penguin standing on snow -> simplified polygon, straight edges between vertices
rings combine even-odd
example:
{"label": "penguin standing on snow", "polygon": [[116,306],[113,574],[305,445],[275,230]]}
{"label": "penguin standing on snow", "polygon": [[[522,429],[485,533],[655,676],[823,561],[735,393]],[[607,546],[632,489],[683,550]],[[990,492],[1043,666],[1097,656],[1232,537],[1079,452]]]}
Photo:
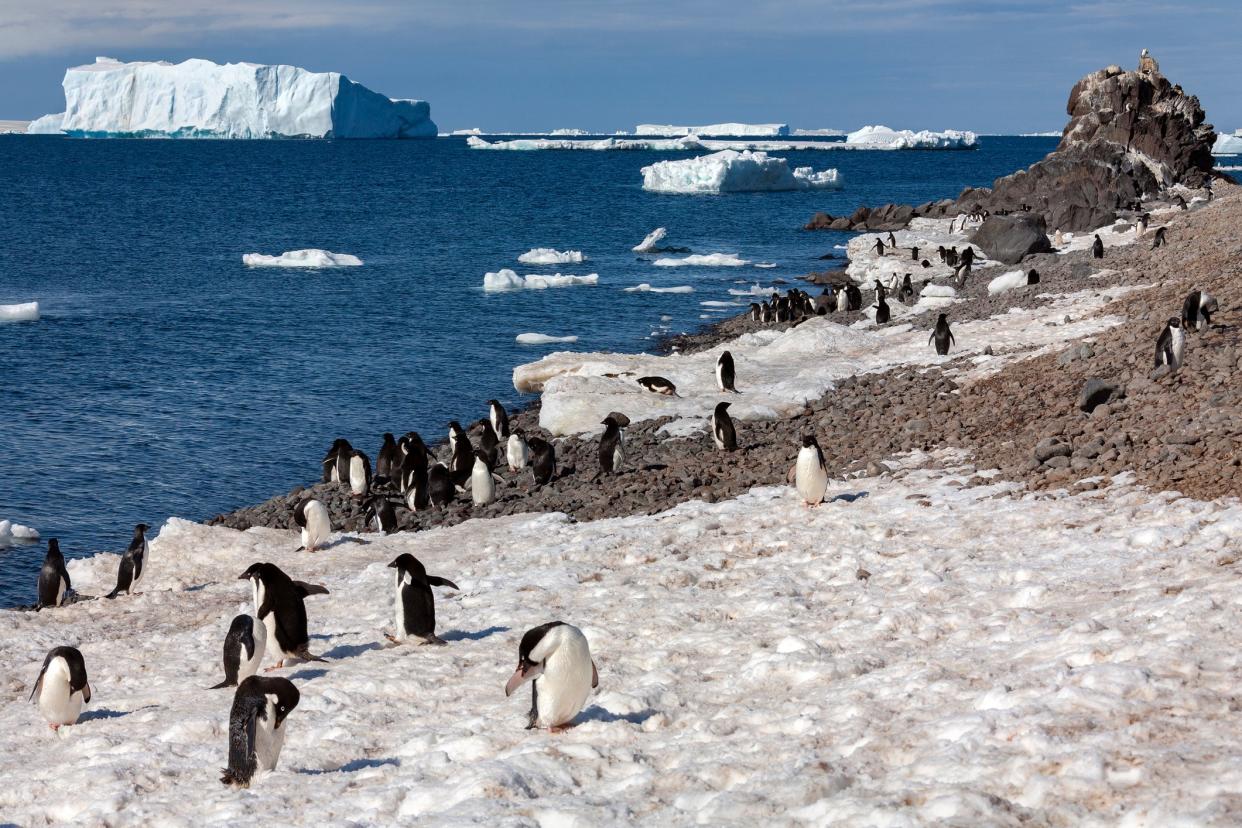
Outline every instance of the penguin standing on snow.
{"label": "penguin standing on snow", "polygon": [[392,502],[385,496],[376,494],[369,499],[364,511],[364,519],[375,531],[393,535],[398,529],[398,522]]}
{"label": "penguin standing on snow", "polygon": [[307,616],[304,601],[311,594],[329,594],[325,587],[293,580],[273,563],[253,563],[238,579],[251,581],[256,616],[266,627],[266,653],[278,660],[272,669],[283,668],[285,660],[293,657],[308,661],[325,661],[309,652],[309,637],[307,629]]}
{"label": "penguin standing on snow", "polygon": [[510,434],[510,428],[508,414],[498,400],[493,399],[488,401],[489,407],[489,416],[492,427],[499,439],[507,439]]}
{"label": "penguin standing on snow", "polygon": [[876,279],[876,309],[875,320],[877,324],[884,324],[890,321],[891,311],[885,300],[885,291],[883,285]]}
{"label": "penguin standing on snow", "polygon": [[225,680],[209,689],[218,689],[233,686],[257,673],[264,654],[266,639],[266,629],[250,615],[238,614],[232,621],[223,646],[223,664]]}
{"label": "penguin standing on snow", "polygon": [[727,402],[720,402],[716,406],[711,418],[711,423],[713,439],[718,449],[726,451],[733,451],[737,449],[736,433],[733,421],[727,411],[731,403]]}
{"label": "penguin standing on snow", "polygon": [[542,727],[557,731],[565,729],[582,710],[592,690],[599,686],[598,672],[592,659],[587,639],[578,628],[560,621],[553,621],[528,630],[520,641],[518,666],[505,686],[506,698],[526,682],[532,681],[532,702],[527,729]]}
{"label": "penguin standing on snow", "polygon": [[145,565],[149,551],[149,544],[144,536],[149,526],[140,523],[135,526],[134,533],[128,548],[121,558],[119,567],[116,587],[105,597],[113,599],[122,592],[128,595],[137,595],[136,588],[144,573]]}
{"label": "penguin standing on snow", "polygon": [[730,351],[724,349],[719,356],[716,363],[716,376],[719,389],[723,392],[738,393],[735,384],[735,369],[734,360]]}
{"label": "penguin standing on snow", "polygon": [[1206,291],[1194,290],[1189,293],[1183,303],[1181,320],[1183,329],[1187,331],[1192,330],[1202,334],[1211,324],[1211,314],[1216,312],[1219,306],[1216,298]]}
{"label": "penguin standing on snow", "polygon": [[885,246],[883,240],[877,236],[875,244],[873,248],[878,256],[885,256]]}
{"label": "penguin standing on snow", "polygon": [[377,455],[375,467],[375,476],[377,480],[381,478],[396,481],[399,476],[399,471],[401,464],[402,454],[392,433],[384,433],[382,445]]}
{"label": "penguin standing on snow", "polygon": [[37,700],[38,707],[54,732],[62,726],[76,724],[83,706],[91,701],[91,692],[82,653],[74,647],[58,646],[49,651],[31,693],[30,700]]}
{"label": "penguin standing on snow", "polygon": [[1104,258],[1104,246],[1101,238],[1099,234],[1095,234],[1091,250],[1093,258],[1098,259]]}
{"label": "penguin standing on snow", "polygon": [[434,596],[430,587],[437,586],[460,590],[454,583],[444,578],[428,575],[423,564],[411,554],[403,553],[387,566],[396,569],[395,622],[396,636],[386,635],[389,640],[398,643],[405,639],[416,637],[428,644],[445,645],[445,641],[435,635],[435,619]]}
{"label": "penguin standing on snow", "polygon": [[899,291],[899,298],[903,304],[907,303],[913,298],[914,294],[910,273],[905,273]]}
{"label": "penguin standing on snow", "polygon": [[488,456],[481,449],[475,451],[475,460],[471,473],[470,484],[472,500],[475,506],[487,505],[495,500],[496,482],[488,462]]}
{"label": "penguin standing on snow", "polygon": [[937,354],[941,356],[947,355],[949,351],[951,342],[955,347],[955,339],[948,323],[946,313],[940,313],[937,322],[933,331],[929,338],[929,344],[934,340]]}
{"label": "penguin standing on snow", "polygon": [[428,471],[428,490],[429,500],[432,505],[438,507],[443,507],[453,502],[455,498],[455,488],[449,470],[441,463],[435,463]]}
{"label": "penguin standing on snow", "polygon": [[302,545],[297,551],[314,552],[325,545],[332,530],[330,515],[326,507],[321,501],[311,498],[305,498],[296,505],[294,511],[294,521],[301,530],[301,537]]}
{"label": "penguin standing on snow", "polygon": [[228,764],[220,780],[224,785],[248,789],[256,772],[274,770],[285,739],[287,728],[285,724],[288,715],[298,705],[300,693],[292,682],[285,678],[249,676],[236,689],[230,713]]}
{"label": "penguin standing on snow", "polygon": [[795,485],[805,504],[816,507],[823,500],[828,482],[828,476],[822,452],[814,435],[807,434],[802,437],[802,445],[797,458],[795,469]]}
{"label": "penguin standing on snow", "polygon": [[369,458],[363,451],[353,450],[350,456],[348,478],[351,493],[354,498],[366,498],[370,492],[372,470]]}
{"label": "penguin standing on snow", "polygon": [[523,430],[517,429],[510,434],[507,441],[506,454],[507,464],[510,472],[516,473],[528,465],[530,452]]}
{"label": "penguin standing on snow", "polygon": [[1176,317],[1170,317],[1158,338],[1155,351],[1154,367],[1158,369],[1162,366],[1167,366],[1170,373],[1177,372],[1182,365],[1185,341],[1185,331],[1181,325],[1180,319]]}
{"label": "penguin standing on snow", "polygon": [[48,540],[48,549],[38,578],[37,595],[37,609],[61,606],[67,593],[71,590],[71,583],[63,555],[59,547],[58,539],[54,538]]}
{"label": "penguin standing on snow", "polygon": [[624,447],[622,426],[615,417],[611,414],[601,422],[606,427],[600,442],[598,454],[601,472],[607,474],[617,474],[624,462]]}
{"label": "penguin standing on snow", "polygon": [[530,452],[530,463],[534,480],[537,485],[544,485],[550,482],[555,475],[556,461],[554,445],[538,437],[532,437],[527,441]]}

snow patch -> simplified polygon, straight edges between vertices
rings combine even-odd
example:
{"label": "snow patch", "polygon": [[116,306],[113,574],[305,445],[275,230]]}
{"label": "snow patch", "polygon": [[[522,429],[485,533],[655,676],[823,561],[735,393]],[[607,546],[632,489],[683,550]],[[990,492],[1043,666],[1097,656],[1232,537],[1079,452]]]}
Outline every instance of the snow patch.
{"label": "snow patch", "polygon": [[658,243],[666,237],[668,230],[664,227],[659,227],[649,233],[640,244],[632,248],[632,252],[643,253],[654,252],[657,248]]}
{"label": "snow patch", "polygon": [[251,267],[313,268],[348,267],[361,266],[364,262],[356,256],[349,254],[335,253],[320,249],[301,249],[286,252],[276,256],[254,253],[243,254],[242,259],[244,265]]}
{"label": "snow patch", "polygon": [[697,126],[683,126],[648,124],[637,124],[634,135],[677,136],[744,136],[777,137],[790,135],[788,124],[763,124],[721,123]]}
{"label": "snow patch", "polygon": [[837,189],[843,185],[837,169],[815,172],[811,167],[799,167],[791,171],[784,158],[770,156],[763,152],[723,150],[712,154],[688,159],[660,161],[641,169],[644,189],[653,192],[680,194],[712,194],[716,193]]}

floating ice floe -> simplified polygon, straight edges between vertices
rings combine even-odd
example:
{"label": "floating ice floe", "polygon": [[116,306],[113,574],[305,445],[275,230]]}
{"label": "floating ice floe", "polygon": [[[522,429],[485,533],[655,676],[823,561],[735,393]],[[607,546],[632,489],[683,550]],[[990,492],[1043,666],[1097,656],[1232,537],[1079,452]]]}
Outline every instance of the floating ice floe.
{"label": "floating ice floe", "polygon": [[728,289],[729,294],[735,296],[762,296],[767,297],[773,292],[772,288],[765,288],[756,284],[744,290],[733,288]]}
{"label": "floating ice floe", "polygon": [[787,136],[789,132],[788,124],[763,124],[721,123],[698,126],[683,126],[648,124],[639,124],[634,131],[634,135],[679,136],[695,135],[700,136],[763,136],[772,137]]}
{"label": "floating ice floe", "polygon": [[14,523],[8,519],[0,521],[0,547],[12,545],[16,543],[37,541],[40,537],[39,532],[34,528]]}
{"label": "floating ice floe", "polygon": [[516,342],[520,344],[535,345],[557,343],[573,343],[578,341],[579,337],[576,335],[556,336],[531,332],[533,333],[521,333],[516,336]]}
{"label": "floating ice floe", "polygon": [[1212,149],[1213,155],[1227,155],[1242,154],[1242,136],[1236,135],[1218,134]]}
{"label": "floating ice floe", "polygon": [[549,264],[582,263],[586,258],[582,252],[573,250],[561,251],[550,248],[535,248],[518,256],[518,261],[527,264]]}
{"label": "floating ice floe", "polygon": [[314,73],[294,66],[241,63],[219,65],[207,60],[193,59],[177,64],[162,62],[123,62],[101,56],[95,63],[67,69],[63,82],[67,111],[35,120],[28,129],[32,133],[62,133],[82,137],[265,138],[278,137],[389,138],[429,138],[437,135],[426,101],[387,98],[335,72]]}
{"label": "floating ice floe", "polygon": [[728,308],[741,307],[743,304],[735,301],[711,300],[699,302],[701,306],[712,308]]}
{"label": "floating ice floe", "polygon": [[658,287],[653,287],[648,283],[641,283],[634,286],[625,288],[623,292],[641,292],[677,294],[694,292],[694,288],[690,286]]}
{"label": "floating ice floe", "polygon": [[0,322],[38,321],[40,317],[40,307],[38,301],[34,302],[0,305]]}
{"label": "floating ice floe", "polygon": [[652,266],[663,267],[697,266],[706,267],[737,267],[751,264],[750,260],[745,260],[732,253],[713,253],[711,254],[693,254],[680,258],[669,257],[657,259],[652,262]]}
{"label": "floating ice floe", "polygon": [[976,133],[967,131],[947,130],[942,132],[901,130],[894,130],[882,125],[864,127],[847,135],[846,144],[854,146],[863,146],[893,150],[906,149],[969,149],[974,147],[977,141]]}
{"label": "floating ice floe", "polygon": [[817,172],[808,166],[791,170],[784,158],[770,156],[763,152],[723,150],[709,155],[686,159],[661,161],[642,168],[643,189],[653,192],[680,194],[709,194],[733,192],[751,192],[836,189],[842,187],[841,178],[836,168]]}
{"label": "floating ice floe", "polygon": [[522,277],[512,270],[506,268],[496,272],[485,273],[483,289],[488,292],[527,289],[543,289],[581,285],[598,285],[598,274],[594,273],[582,276],[557,273],[552,275],[530,274]]}
{"label": "floating ice floe", "polygon": [[364,262],[356,256],[349,254],[335,253],[320,249],[301,249],[286,252],[276,256],[254,253],[243,254],[242,259],[244,265],[252,267],[307,268],[320,268],[361,266]]}
{"label": "floating ice floe", "polygon": [[663,227],[658,227],[646,236],[640,244],[632,248],[633,252],[642,253],[654,252],[657,248],[659,242],[664,239],[667,234],[667,229]]}

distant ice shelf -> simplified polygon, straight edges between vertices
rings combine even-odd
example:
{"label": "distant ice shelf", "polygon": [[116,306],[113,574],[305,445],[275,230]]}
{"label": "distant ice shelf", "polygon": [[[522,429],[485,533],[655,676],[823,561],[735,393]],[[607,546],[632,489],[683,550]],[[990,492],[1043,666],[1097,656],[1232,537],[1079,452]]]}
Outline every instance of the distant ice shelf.
{"label": "distant ice shelf", "polygon": [[1219,134],[1212,148],[1212,154],[1217,155],[1233,155],[1242,153],[1242,135],[1237,134],[1233,135]]}
{"label": "distant ice shelf", "polygon": [[649,124],[640,124],[635,127],[634,135],[669,136],[684,136],[688,135],[709,136],[755,136],[778,137],[790,135],[788,124],[766,124],[721,123],[697,126],[684,126]]}
{"label": "distant ice shelf", "polygon": [[62,133],[76,137],[266,138],[433,138],[437,132],[426,101],[387,98],[336,72],[312,72],[295,66],[246,63],[222,64],[195,58],[176,64],[165,62],[124,62],[100,56],[95,63],[69,68],[63,79],[67,110],[31,122],[30,133]]}
{"label": "distant ice shelf", "polygon": [[810,167],[799,167],[791,170],[784,158],[769,156],[764,152],[724,150],[710,155],[680,160],[661,161],[642,168],[643,189],[653,192],[677,194],[714,194],[718,193],[836,189],[842,187],[841,178],[836,168],[816,172]]}

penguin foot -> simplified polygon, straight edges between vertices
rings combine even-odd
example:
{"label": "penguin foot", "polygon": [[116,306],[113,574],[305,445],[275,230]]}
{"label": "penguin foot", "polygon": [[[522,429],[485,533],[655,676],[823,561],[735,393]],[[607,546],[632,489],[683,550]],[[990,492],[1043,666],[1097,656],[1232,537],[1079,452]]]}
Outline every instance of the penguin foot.
{"label": "penguin foot", "polygon": [[549,728],[549,733],[563,733],[576,727],[576,723],[572,722],[554,726]]}
{"label": "penguin foot", "polygon": [[58,733],[60,726],[59,724],[53,724],[49,723],[49,727],[54,733]]}
{"label": "penguin foot", "polygon": [[448,642],[434,635],[424,637],[421,641],[421,645],[442,646],[447,646]]}
{"label": "penguin foot", "polygon": [[284,660],[282,660],[273,665],[265,668],[265,672],[269,672],[280,669],[283,669],[284,665]]}
{"label": "penguin foot", "polygon": [[403,643],[403,642],[392,635],[385,632],[384,637],[395,645],[399,645]]}

